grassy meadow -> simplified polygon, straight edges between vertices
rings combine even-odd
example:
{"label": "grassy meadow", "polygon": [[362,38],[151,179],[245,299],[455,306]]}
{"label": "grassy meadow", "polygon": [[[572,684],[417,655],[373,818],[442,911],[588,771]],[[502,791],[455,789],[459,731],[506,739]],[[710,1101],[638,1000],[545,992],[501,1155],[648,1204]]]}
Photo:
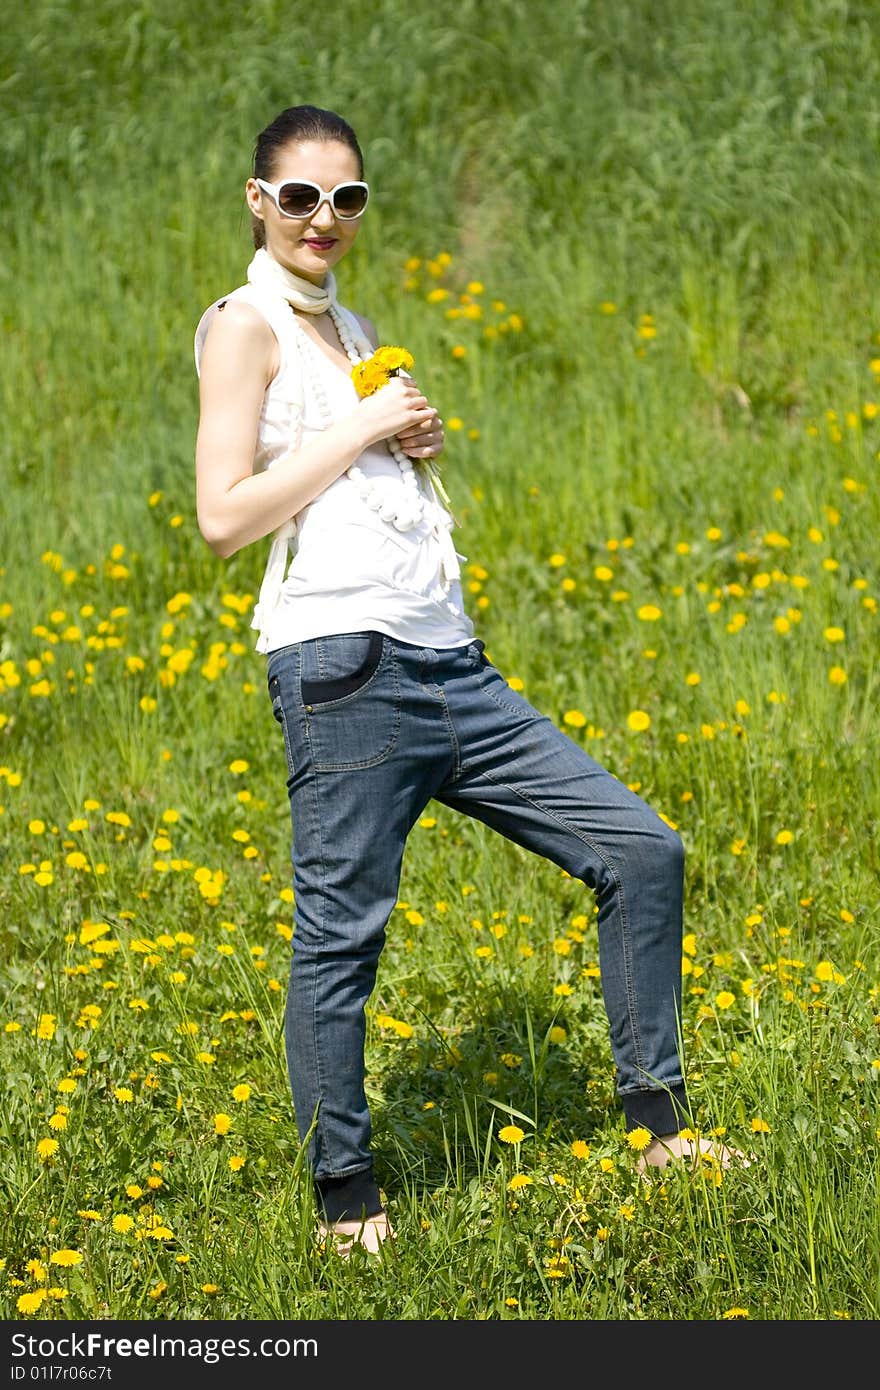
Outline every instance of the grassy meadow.
{"label": "grassy meadow", "polygon": [[[0,1317],[14,1319],[873,1320],[880,1314],[880,963],[878,710],[880,377],[880,14],[870,0],[653,0],[626,4],[332,0],[328,12],[281,1],[34,3],[5,15],[0,44],[0,307],[4,336],[0,600]],[[377,1261],[320,1249],[291,1111],[281,1029],[293,920],[285,758],[250,623],[269,540],[220,561],[199,535],[194,508],[195,325],[205,305],[242,282],[252,248],[242,193],[256,134],[283,108],[303,101],[340,110],[359,134],[374,196],[357,243],[338,271],[341,298],[415,355],[415,373],[447,423],[443,476],[459,521],[469,609],[490,656],[513,685],[676,826],[687,849],[683,1032],[688,1076],[702,1128],[755,1155],[750,1168],[639,1176],[615,1097],[590,892],[559,870],[438,804],[414,828],[367,1024],[376,1167],[399,1238]]]}

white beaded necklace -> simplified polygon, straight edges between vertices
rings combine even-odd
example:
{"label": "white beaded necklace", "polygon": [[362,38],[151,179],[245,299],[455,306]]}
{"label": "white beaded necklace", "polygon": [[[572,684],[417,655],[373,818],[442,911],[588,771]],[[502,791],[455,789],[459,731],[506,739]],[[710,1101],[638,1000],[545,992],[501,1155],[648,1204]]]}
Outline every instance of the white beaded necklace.
{"label": "white beaded necklace", "polygon": [[[345,471],[355,485],[362,500],[384,520],[391,523],[399,531],[410,531],[425,518],[425,499],[411,461],[393,437],[385,441],[398,466],[403,486],[388,488],[388,478],[369,478],[355,462]],[[333,423],[333,415],[314,356],[319,351],[294,313],[298,330],[308,349],[304,355],[314,396],[326,428]],[[335,303],[331,303],[327,310],[336,328],[341,344],[353,366],[367,359],[374,350],[364,337],[357,342]]]}

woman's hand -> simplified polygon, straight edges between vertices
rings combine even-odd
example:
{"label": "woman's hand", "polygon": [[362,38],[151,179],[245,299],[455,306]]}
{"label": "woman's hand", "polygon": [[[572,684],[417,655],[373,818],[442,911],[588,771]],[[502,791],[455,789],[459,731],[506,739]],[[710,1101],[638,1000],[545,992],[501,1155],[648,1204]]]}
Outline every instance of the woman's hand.
{"label": "woman's hand", "polygon": [[396,438],[403,452],[413,458],[435,457],[442,452],[445,441],[445,435],[442,427],[443,423],[436,411],[432,410],[431,416],[412,429],[397,434]]}
{"label": "woman's hand", "polygon": [[363,433],[364,447],[390,437],[425,440],[435,432],[438,422],[436,412],[429,404],[418,386],[409,377],[392,377],[386,384],[362,400],[357,407],[356,418]]}
{"label": "woman's hand", "polygon": [[[398,433],[396,439],[404,453],[413,458],[435,457],[440,454],[444,446],[445,438],[441,419],[434,409],[432,415],[413,428]],[[407,378],[412,384],[416,384],[411,376]]]}

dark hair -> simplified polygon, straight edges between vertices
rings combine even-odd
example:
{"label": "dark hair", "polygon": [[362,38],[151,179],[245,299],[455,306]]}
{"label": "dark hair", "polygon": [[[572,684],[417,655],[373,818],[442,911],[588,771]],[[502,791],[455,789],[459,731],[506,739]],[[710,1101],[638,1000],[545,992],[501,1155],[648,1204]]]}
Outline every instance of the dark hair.
{"label": "dark hair", "polygon": [[[310,105],[300,105],[285,109],[258,135],[254,149],[253,176],[271,181],[278,155],[288,144],[309,141],[338,141],[348,146],[357,158],[359,170],[358,177],[363,180],[364,172],[363,155],[354,131],[348,123],[335,112]],[[254,244],[258,250],[265,245],[265,232],[263,223],[259,218],[251,216]]]}

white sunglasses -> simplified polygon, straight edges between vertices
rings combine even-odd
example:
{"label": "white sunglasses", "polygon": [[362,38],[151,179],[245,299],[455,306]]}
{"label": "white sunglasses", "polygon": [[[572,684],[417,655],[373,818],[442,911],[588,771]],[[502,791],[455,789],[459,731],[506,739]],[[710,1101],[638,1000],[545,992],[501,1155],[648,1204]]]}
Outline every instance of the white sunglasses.
{"label": "white sunglasses", "polygon": [[366,182],[354,181],[339,183],[328,193],[315,183],[305,180],[287,180],[275,185],[256,177],[257,185],[271,197],[281,215],[289,218],[302,219],[314,215],[325,202],[330,204],[335,217],[341,220],[352,220],[362,215],[367,205],[369,194],[369,188]]}

